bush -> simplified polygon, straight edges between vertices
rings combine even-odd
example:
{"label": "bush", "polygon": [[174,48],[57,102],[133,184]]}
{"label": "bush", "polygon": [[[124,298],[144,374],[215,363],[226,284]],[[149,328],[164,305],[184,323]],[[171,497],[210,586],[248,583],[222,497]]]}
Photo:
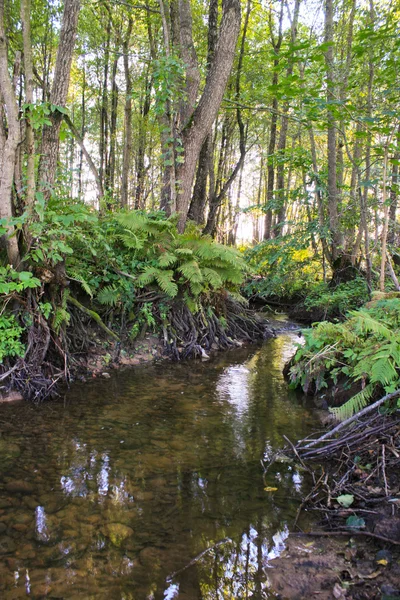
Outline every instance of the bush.
{"label": "bush", "polygon": [[20,357],[23,356],[25,350],[25,346],[20,339],[24,332],[24,328],[19,325],[16,320],[14,315],[6,315],[4,314],[0,316],[0,364],[2,364],[6,358]]}
{"label": "bush", "polygon": [[274,297],[288,300],[304,298],[322,278],[321,264],[309,249],[294,244],[290,239],[284,238],[277,240],[270,240],[262,242],[250,250],[246,251],[244,255],[255,277],[244,286],[244,291],[247,296],[258,296],[265,299]]}
{"label": "bush", "polygon": [[307,296],[304,300],[304,305],[307,310],[312,311],[316,309],[323,311],[323,319],[337,317],[344,317],[348,311],[361,307],[365,303],[368,298],[369,294],[367,283],[363,278],[359,277],[350,282],[340,284],[334,288],[329,287],[328,285],[323,283],[319,284],[310,290]]}

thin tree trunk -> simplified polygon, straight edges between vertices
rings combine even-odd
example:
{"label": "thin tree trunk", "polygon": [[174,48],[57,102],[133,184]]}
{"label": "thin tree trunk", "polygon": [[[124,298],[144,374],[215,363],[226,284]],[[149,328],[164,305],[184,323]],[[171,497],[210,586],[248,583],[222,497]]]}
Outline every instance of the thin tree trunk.
{"label": "thin tree trunk", "polygon": [[[289,121],[288,113],[289,109],[289,102],[286,101],[282,109],[283,114],[281,120],[281,124],[278,145],[278,150],[279,160],[277,170],[277,189],[279,196],[279,206],[277,218],[277,226],[275,227],[274,236],[279,237],[282,233],[286,212],[285,183],[284,181],[285,167],[284,155],[286,150],[287,137]],[[291,43],[294,48],[296,40],[299,12],[301,0],[296,0],[294,10],[293,19],[291,25]],[[294,62],[294,55],[289,56],[286,76],[289,80],[293,72]]]}
{"label": "thin tree trunk", "polygon": [[125,100],[124,123],[124,135],[123,158],[122,174],[121,195],[121,207],[128,207],[129,193],[128,187],[132,147],[132,85],[129,62],[129,45],[133,24],[132,16],[128,21],[128,26],[123,45],[123,57],[125,80]]}
{"label": "thin tree trunk", "polygon": [[[85,116],[86,108],[85,94],[86,84],[86,65],[84,61],[83,70],[83,80],[82,84],[81,105],[81,134],[82,144],[83,146],[86,130],[86,114]],[[81,145],[79,162],[78,179],[78,195],[80,199],[82,198],[83,184],[82,175],[83,177],[83,164],[84,150]]]}
{"label": "thin tree trunk", "polygon": [[[198,162],[195,185],[188,215],[188,219],[194,220],[197,224],[203,224],[205,219],[205,212],[207,197],[207,182],[210,176],[210,170],[213,165],[213,145],[212,134],[210,133],[205,140],[201,149]],[[208,41],[207,74],[212,63],[218,37],[218,0],[211,0],[209,5],[208,22]],[[214,190],[210,182],[210,190]]]}
{"label": "thin tree trunk", "polygon": [[[336,133],[336,122],[332,111],[328,106],[327,115],[328,124],[327,141],[328,163],[328,181],[327,185],[328,201],[329,226],[331,238],[331,260],[333,266],[341,251],[341,238],[339,226],[338,205],[337,174]],[[326,0],[325,11],[325,41],[329,46],[325,53],[327,100],[328,105],[336,100],[335,93],[336,89],[334,77],[334,58],[333,37],[334,15],[333,0]]]}
{"label": "thin tree trunk", "polygon": [[104,175],[107,168],[108,129],[108,82],[109,60],[111,37],[111,18],[109,15],[106,31],[106,41],[104,61],[104,71],[103,78],[102,95],[100,113],[100,140],[99,144],[100,162],[99,174],[100,176],[102,187],[104,186],[104,182],[105,180]]}
{"label": "thin tree trunk", "polygon": [[[18,106],[8,69],[8,63],[7,46],[4,22],[4,0],[0,0],[0,94],[3,98],[7,114],[7,138],[4,145],[2,155],[2,160],[0,166],[0,217],[8,220],[12,218],[13,214],[12,197],[12,189],[14,169],[17,151],[20,140],[20,128],[18,114]],[[13,226],[9,224],[7,227],[7,232],[5,239],[8,261],[13,267],[17,268],[20,263],[20,257],[17,239]]]}
{"label": "thin tree trunk", "polygon": [[[274,96],[272,102],[269,143],[268,148],[267,171],[267,194],[266,192],[267,208],[265,217],[264,234],[264,239],[267,240],[271,239],[272,233],[273,212],[270,206],[273,200],[275,183],[275,162],[274,157],[276,144],[278,112],[278,101],[277,96]],[[279,20],[279,30],[277,39],[275,41],[272,29],[272,18],[270,12],[270,26],[273,50],[275,55],[274,62],[274,70],[273,74],[272,85],[276,87],[278,83],[278,75],[279,53],[282,42],[283,0],[281,0],[281,4]]]}

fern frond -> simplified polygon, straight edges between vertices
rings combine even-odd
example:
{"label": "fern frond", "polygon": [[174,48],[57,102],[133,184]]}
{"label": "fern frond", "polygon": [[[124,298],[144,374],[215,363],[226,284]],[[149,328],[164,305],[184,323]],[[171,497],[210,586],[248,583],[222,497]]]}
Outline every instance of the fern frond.
{"label": "fern frond", "polygon": [[156,279],[156,276],[158,271],[159,270],[154,267],[148,267],[143,271],[145,272],[141,273],[137,279],[137,283],[139,287],[143,287],[150,284],[151,283]]}
{"label": "fern frond", "polygon": [[374,384],[370,383],[362,390],[340,407],[335,407],[330,409],[330,411],[337,420],[342,421],[352,417],[355,414],[364,408],[368,403],[372,396],[373,392],[375,388]]}
{"label": "fern frond", "polygon": [[155,277],[158,284],[162,291],[166,293],[171,298],[175,297],[178,293],[178,288],[177,284],[173,280],[174,272],[171,270],[157,270]]}
{"label": "fern frond", "polygon": [[115,306],[119,300],[120,296],[119,290],[112,286],[105,286],[97,295],[97,299],[99,303],[104,305],[111,306]]}
{"label": "fern frond", "polygon": [[177,261],[178,259],[176,255],[172,253],[165,251],[167,252],[162,253],[158,260],[159,265],[162,267],[166,267],[174,265]]}
{"label": "fern frond", "polygon": [[141,235],[136,235],[134,232],[128,231],[126,233],[120,234],[117,236],[122,242],[127,249],[139,250],[143,248],[145,243],[145,236]]}
{"label": "fern frond", "polygon": [[203,267],[202,270],[203,277],[210,285],[213,289],[218,289],[222,287],[223,286],[223,282],[221,277],[219,273],[213,269],[209,267]]}
{"label": "fern frond", "polygon": [[204,280],[200,269],[198,264],[195,260],[191,260],[181,264],[178,268],[178,271],[191,283],[200,283]]}
{"label": "fern frond", "polygon": [[57,307],[57,308],[54,313],[54,315],[52,321],[52,326],[57,335],[59,335],[58,334],[63,323],[68,324],[70,320],[70,314],[65,308],[61,307]]}
{"label": "fern frond", "polygon": [[354,320],[354,326],[362,332],[369,332],[382,337],[391,341],[392,337],[392,330],[379,320],[373,317],[364,309],[359,310],[350,312]]}
{"label": "fern frond", "polygon": [[80,273],[75,271],[70,271],[70,278],[78,282],[81,286],[84,291],[92,298],[93,298],[93,291],[89,284],[88,283]]}

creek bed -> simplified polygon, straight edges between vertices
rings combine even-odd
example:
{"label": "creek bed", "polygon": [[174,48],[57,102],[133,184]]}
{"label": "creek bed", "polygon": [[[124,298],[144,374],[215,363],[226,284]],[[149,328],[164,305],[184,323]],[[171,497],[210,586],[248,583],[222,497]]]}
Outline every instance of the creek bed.
{"label": "creek bed", "polygon": [[36,598],[149,600],[243,598],[272,598],[277,596],[269,587],[268,568],[283,549],[289,528],[309,485],[304,474],[287,462],[273,465],[264,484],[260,462],[283,444],[283,433],[295,440],[307,436],[318,424],[308,399],[289,389],[282,375],[283,364],[293,354],[296,332],[288,332],[259,345],[215,355],[210,360],[175,363],[164,362],[114,372],[110,379],[97,379],[85,384],[75,384],[61,400],[35,407],[24,403],[0,406],[0,597],[5,600],[28,597]]}

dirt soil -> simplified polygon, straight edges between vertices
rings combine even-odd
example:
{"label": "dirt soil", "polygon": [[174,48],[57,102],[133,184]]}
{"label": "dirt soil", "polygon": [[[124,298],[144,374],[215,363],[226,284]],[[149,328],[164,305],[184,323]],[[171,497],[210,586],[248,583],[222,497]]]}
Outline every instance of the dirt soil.
{"label": "dirt soil", "polygon": [[297,537],[293,535],[288,538],[286,547],[281,556],[271,561],[268,576],[270,587],[275,593],[275,597],[284,600],[306,600],[314,598],[320,600],[344,599],[353,600],[400,600],[400,553],[387,550],[385,554],[386,558],[381,557],[382,545],[359,538],[339,539],[318,537]]}

